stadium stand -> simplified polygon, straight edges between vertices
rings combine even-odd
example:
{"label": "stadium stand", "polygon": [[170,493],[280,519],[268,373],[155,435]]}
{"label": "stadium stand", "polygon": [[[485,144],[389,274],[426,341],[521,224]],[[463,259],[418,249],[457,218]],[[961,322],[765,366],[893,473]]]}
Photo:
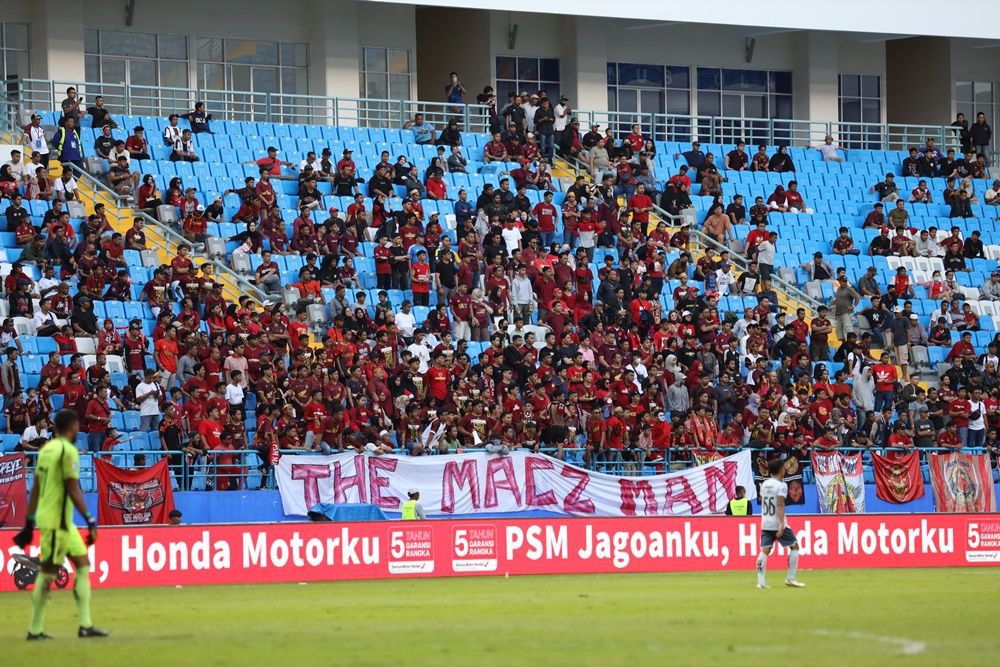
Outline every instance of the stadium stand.
{"label": "stadium stand", "polygon": [[[51,183],[21,182],[24,203],[9,202],[0,273],[4,278],[3,451],[34,448],[45,417],[64,404],[87,416],[80,446],[129,466],[153,462],[156,450],[171,450],[176,484],[185,489],[261,488],[280,453],[345,450],[430,454],[486,445],[492,449],[541,448],[583,465],[629,475],[680,467],[741,446],[805,457],[809,448],[986,448],[998,455],[1000,314],[998,187],[975,157],[941,153],[931,143],[910,151],[839,149],[832,138],[818,146],[741,146],[646,140],[639,126],[595,140],[572,124],[556,141],[558,157],[546,166],[530,128],[494,125],[492,134],[408,124],[398,128],[342,127],[217,120],[203,127],[197,117],[118,116],[110,134],[87,126],[78,130],[87,170],[51,160]],[[61,217],[53,205],[64,170],[78,189]],[[62,133],[62,113],[44,110],[37,121],[50,137]],[[107,139],[122,158],[94,153]]]}

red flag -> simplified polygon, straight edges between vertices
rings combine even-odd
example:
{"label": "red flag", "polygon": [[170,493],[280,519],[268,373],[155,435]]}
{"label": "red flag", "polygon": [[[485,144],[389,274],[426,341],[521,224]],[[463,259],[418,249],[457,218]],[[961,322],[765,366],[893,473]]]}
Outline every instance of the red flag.
{"label": "red flag", "polygon": [[930,470],[931,482],[934,495],[935,507],[938,512],[996,512],[996,501],[991,469],[988,455],[973,455],[958,453],[929,454],[928,458]]}
{"label": "red flag", "polygon": [[924,486],[921,473],[918,453],[914,451],[904,454],[896,454],[891,457],[884,457],[872,451],[872,457],[876,488],[876,496],[883,501],[899,504],[909,502],[924,496]]}
{"label": "red flag", "polygon": [[119,468],[105,461],[95,458],[94,463],[97,475],[98,509],[98,522],[105,525],[161,524],[169,523],[168,515],[174,508],[171,483],[167,459],[162,459],[148,469],[132,471]]}
{"label": "red flag", "polygon": [[26,520],[27,510],[26,472],[25,457],[23,452],[11,455],[0,457],[0,527],[22,526]]}

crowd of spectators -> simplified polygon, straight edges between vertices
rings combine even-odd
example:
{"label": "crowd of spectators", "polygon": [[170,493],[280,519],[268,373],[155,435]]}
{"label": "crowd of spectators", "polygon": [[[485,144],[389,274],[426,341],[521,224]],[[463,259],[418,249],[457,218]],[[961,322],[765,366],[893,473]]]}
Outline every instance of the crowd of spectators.
{"label": "crowd of spectators", "polygon": [[[3,379],[8,432],[37,433],[56,393],[82,414],[91,450],[114,448],[119,436],[107,427],[113,409],[139,409],[141,431],[159,431],[162,447],[194,462],[210,450],[256,449],[263,471],[276,462],[280,451],[445,453],[482,446],[500,454],[521,448],[580,449],[585,466],[639,466],[669,457],[677,465],[746,445],[778,455],[803,455],[812,448],[1000,447],[1000,338],[977,350],[968,335],[979,326],[953,279],[965,259],[983,257],[979,236],[914,229],[909,219],[880,209],[937,197],[923,186],[901,196],[889,176],[871,189],[880,199],[863,224],[881,228],[868,255],[942,257],[945,269],[927,288],[942,304],[931,331],[924,332],[912,307],[912,280],[904,267],[889,285],[869,274],[853,286],[818,255],[804,267],[811,281],[834,282],[834,297],[814,313],[790,309],[772,285],[779,235],[768,228],[770,215],[811,211],[794,181],[747,209],[739,195],[725,206],[718,185],[734,170],[796,171],[788,151],[748,153],[741,142],[719,164],[696,143],[683,155],[687,164],[661,181],[652,172],[655,147],[636,126],[620,138],[595,126],[582,135],[565,96],[556,105],[539,93],[491,109],[492,139],[478,158],[522,165],[478,193],[448,193],[441,174],[468,163],[457,123],[438,131],[419,114],[405,124],[415,144],[439,144],[440,156],[422,173],[405,155],[383,154],[364,182],[348,147],[335,164],[329,149],[296,165],[281,159],[273,146],[258,160],[259,178],[247,178],[238,194],[239,254],[261,256],[251,277],[274,301],[228,303],[209,263],[196,264],[187,244],[142,287],[141,299],[156,320],[149,335],[137,319],[122,333],[93,315],[93,301],[129,301],[129,277],[122,251],[147,249],[141,218],[123,236],[96,210],[76,232],[58,194],[40,229],[21,213],[18,192],[5,214],[25,252],[4,281],[11,316],[30,318],[59,345],[25,399],[17,370],[20,337],[9,319],[0,334],[7,349]],[[226,221],[220,199],[206,206],[177,177],[162,194],[153,182],[128,172],[128,163],[149,150],[138,126],[115,159],[125,166],[108,174],[112,187],[133,189],[140,208],[175,205],[183,233],[193,244],[207,241],[207,224]],[[671,214],[691,208],[692,182],[717,199],[702,231],[724,245],[738,240],[750,262],[741,270],[728,254],[697,251],[693,229],[654,219],[654,201]],[[81,109],[68,94],[62,122],[49,147],[63,164],[81,165],[85,154],[73,134]],[[557,207],[549,164],[555,151],[586,162],[594,179],[576,178]],[[911,364],[912,349],[922,345],[947,345],[949,368],[929,384]],[[289,238],[272,179],[297,180],[299,205]],[[939,157],[936,175],[976,179],[978,159]],[[162,139],[173,146],[172,159],[194,159],[189,129],[177,130],[174,115]],[[241,458],[222,454],[218,489],[242,484]],[[348,210],[327,209],[315,185],[329,179],[335,196],[355,197]],[[423,212],[426,199],[454,200],[454,223]],[[284,280],[275,256],[301,256],[305,263],[291,282]],[[355,262],[373,259],[377,290],[364,290]],[[80,336],[94,339],[98,355],[87,369],[75,347]],[[740,313],[719,308],[719,299],[738,294],[755,303]],[[112,384],[106,356],[120,357],[130,380]],[[829,137],[818,149],[825,160],[844,160],[846,152]],[[204,106],[187,115],[193,131],[210,131]],[[983,286],[983,299],[1000,299],[1000,273]],[[832,252],[858,255],[844,228]],[[944,201],[969,199],[961,179]],[[35,282],[21,269],[32,261],[45,277]],[[34,147],[34,121],[25,130],[25,144]],[[529,188],[545,192],[537,204],[525,195]]]}

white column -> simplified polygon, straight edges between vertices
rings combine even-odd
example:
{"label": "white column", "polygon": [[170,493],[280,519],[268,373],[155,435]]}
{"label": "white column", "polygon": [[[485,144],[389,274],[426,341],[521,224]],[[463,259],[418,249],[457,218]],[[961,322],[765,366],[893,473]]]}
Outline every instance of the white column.
{"label": "white column", "polygon": [[359,96],[359,48],[358,3],[351,0],[325,0],[314,5],[309,13],[314,20],[310,25],[310,90],[312,94],[355,98]]}
{"label": "white column", "polygon": [[32,74],[33,78],[44,78],[62,81],[79,82],[84,80],[84,34],[85,16],[82,0],[36,0],[34,4],[34,19],[31,24]]}
{"label": "white column", "polygon": [[563,88],[569,91],[572,107],[587,110],[607,110],[607,47],[605,19],[590,17],[577,17],[574,19],[567,19],[568,47],[566,51],[567,55],[562,64]]}

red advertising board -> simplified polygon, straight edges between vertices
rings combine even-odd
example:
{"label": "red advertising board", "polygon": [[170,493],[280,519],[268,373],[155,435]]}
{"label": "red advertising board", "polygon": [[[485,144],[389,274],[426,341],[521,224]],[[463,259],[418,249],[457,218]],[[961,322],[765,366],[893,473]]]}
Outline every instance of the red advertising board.
{"label": "red advertising board", "polygon": [[[759,539],[759,521],[751,517],[655,517],[635,518],[480,519],[409,522],[242,524],[234,525],[109,527],[101,530],[99,543],[91,549],[95,586],[106,587],[291,582],[428,576],[511,575],[582,573],[702,571],[753,568]],[[1000,565],[1000,517],[988,514],[797,515],[790,522],[801,543],[801,567],[808,569]],[[13,531],[0,531],[0,591],[13,590]]]}

